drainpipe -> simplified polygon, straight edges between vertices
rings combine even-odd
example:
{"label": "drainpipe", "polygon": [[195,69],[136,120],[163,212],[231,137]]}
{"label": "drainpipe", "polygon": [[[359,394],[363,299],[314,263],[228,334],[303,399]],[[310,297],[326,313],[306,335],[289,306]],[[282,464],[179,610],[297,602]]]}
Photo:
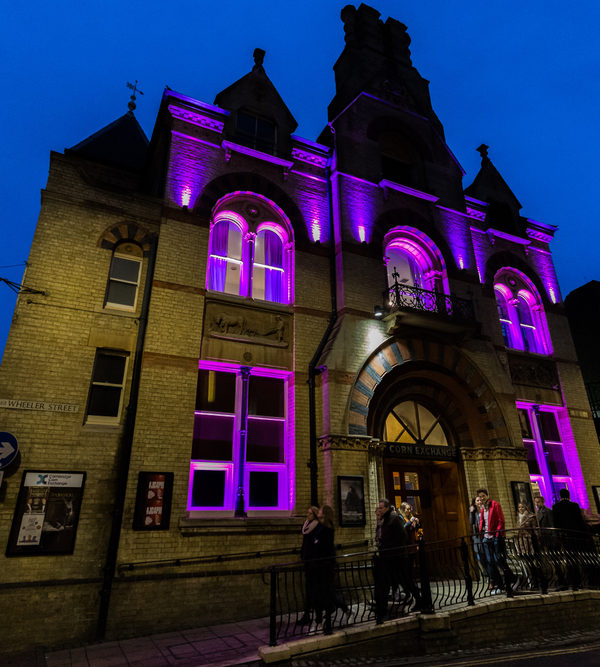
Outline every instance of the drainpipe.
{"label": "drainpipe", "polygon": [[106,632],[112,586],[115,574],[126,493],[138,402],[142,360],[152,284],[156,259],[157,239],[153,238],[150,243],[149,259],[139,324],[129,401],[126,411],[124,426],[119,446],[117,465],[117,480],[110,535],[103,575],[103,582],[101,591],[96,633],[96,640],[104,639]]}
{"label": "drainpipe", "polygon": [[[309,458],[311,501],[311,505],[319,506],[318,493],[317,433],[316,428],[316,389],[315,384],[316,376],[322,372],[322,368],[317,368],[317,364],[336,323],[337,319],[337,285],[335,241],[334,216],[332,194],[331,165],[327,165],[326,174],[328,196],[329,226],[331,309],[328,325],[309,364],[308,371],[309,401]],[[333,135],[334,141],[333,158],[336,158],[335,145],[335,131],[329,122],[329,127]]]}

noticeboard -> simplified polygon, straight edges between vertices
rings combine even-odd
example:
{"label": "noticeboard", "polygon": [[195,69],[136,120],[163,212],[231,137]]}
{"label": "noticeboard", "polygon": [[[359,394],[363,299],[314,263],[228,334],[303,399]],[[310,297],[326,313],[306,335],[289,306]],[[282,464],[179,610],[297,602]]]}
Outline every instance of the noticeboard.
{"label": "noticeboard", "polygon": [[25,470],[23,474],[6,552],[7,556],[65,555],[73,553],[86,476],[86,472],[74,472],[39,470]]}

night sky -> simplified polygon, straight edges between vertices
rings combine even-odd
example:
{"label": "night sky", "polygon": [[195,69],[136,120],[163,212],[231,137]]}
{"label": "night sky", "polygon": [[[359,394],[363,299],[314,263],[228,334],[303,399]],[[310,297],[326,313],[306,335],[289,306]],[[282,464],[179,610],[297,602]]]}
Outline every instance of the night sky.
{"label": "night sky", "polygon": [[[125,113],[130,93],[125,82],[137,80],[144,95],[138,98],[137,118],[150,137],[164,86],[211,104],[218,92],[251,70],[254,47],[266,49],[265,69],[299,124],[295,134],[315,140],[326,122],[326,108],[334,93],[333,64],[343,49],[343,25],[339,17],[344,0],[253,0],[202,1],[112,0],[95,3],[33,0],[27,3],[4,3],[0,34],[0,75],[4,92],[0,115],[4,146],[0,156],[3,197],[2,243],[0,247],[0,276],[20,283],[39,212],[40,190],[46,184],[50,150],[64,151]],[[463,185],[470,185],[480,165],[480,156],[475,150],[482,142],[490,145],[489,156],[523,205],[522,215],[560,227],[552,246],[563,296],[587,281],[600,278],[597,247],[600,235],[594,211],[600,173],[596,156],[600,147],[599,90],[600,54],[597,32],[600,21],[600,1],[582,0],[569,4],[555,0],[381,0],[372,3],[384,20],[390,15],[408,25],[413,63],[429,82],[434,109],[445,128],[446,140],[466,172]],[[16,295],[0,282],[0,353],[8,333]]]}

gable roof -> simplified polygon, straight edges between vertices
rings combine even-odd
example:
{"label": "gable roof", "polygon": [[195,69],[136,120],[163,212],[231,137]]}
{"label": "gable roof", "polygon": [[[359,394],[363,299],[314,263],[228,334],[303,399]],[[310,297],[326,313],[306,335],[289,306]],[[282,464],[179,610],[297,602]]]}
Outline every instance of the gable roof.
{"label": "gable roof", "polygon": [[137,171],[141,170],[145,162],[149,141],[132,111],[128,111],[127,113],[72,147],[65,150],[65,153],[75,153],[88,159]]}

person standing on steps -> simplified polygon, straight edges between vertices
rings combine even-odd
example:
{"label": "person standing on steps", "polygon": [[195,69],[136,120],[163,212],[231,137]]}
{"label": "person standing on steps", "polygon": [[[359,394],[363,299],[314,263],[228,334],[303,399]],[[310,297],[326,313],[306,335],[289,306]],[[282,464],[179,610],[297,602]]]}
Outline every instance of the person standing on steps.
{"label": "person standing on steps", "polygon": [[[483,536],[482,540],[490,582],[489,586],[491,591],[496,592],[505,587],[508,596],[512,596],[512,584],[515,578],[508,566],[506,559],[505,530],[505,520],[501,505],[489,497],[487,489],[481,488],[476,491],[482,505],[482,510],[480,516],[480,532]],[[504,574],[504,582],[500,572],[501,568]]]}

